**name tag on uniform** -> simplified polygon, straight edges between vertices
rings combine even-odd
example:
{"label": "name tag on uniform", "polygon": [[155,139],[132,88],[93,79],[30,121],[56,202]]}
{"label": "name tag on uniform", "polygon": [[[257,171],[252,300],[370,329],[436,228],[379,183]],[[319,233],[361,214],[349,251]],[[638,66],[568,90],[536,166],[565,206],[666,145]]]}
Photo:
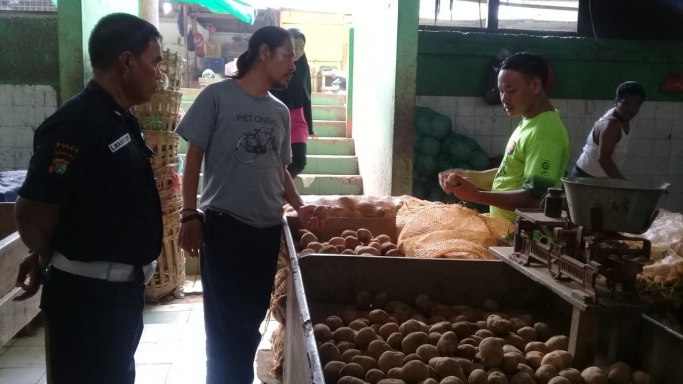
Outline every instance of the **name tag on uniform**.
{"label": "name tag on uniform", "polygon": [[109,149],[110,149],[112,153],[114,153],[123,147],[131,142],[131,139],[129,134],[125,134],[125,135],[121,137],[109,145]]}

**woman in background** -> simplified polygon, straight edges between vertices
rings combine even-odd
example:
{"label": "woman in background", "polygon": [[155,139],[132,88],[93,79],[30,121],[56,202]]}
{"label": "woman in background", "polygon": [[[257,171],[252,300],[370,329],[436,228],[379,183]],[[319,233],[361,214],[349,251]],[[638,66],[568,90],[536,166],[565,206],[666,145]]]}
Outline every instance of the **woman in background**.
{"label": "woman in background", "polygon": [[298,176],[305,169],[308,136],[316,136],[313,130],[311,103],[311,81],[310,68],[304,50],[306,42],[306,37],[300,29],[294,28],[288,30],[294,43],[296,69],[285,89],[270,90],[272,94],[284,103],[288,107],[291,117],[291,133],[292,163],[287,167],[292,178]]}

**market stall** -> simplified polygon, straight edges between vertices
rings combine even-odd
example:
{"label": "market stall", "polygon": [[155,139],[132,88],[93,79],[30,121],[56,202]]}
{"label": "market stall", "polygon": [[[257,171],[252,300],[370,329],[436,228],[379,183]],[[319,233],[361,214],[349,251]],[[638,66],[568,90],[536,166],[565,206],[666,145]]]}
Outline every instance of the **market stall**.
{"label": "market stall", "polygon": [[[649,258],[652,250],[663,251],[643,235],[639,238],[610,237],[602,243],[579,237],[577,249],[586,249],[588,257],[550,259],[544,264],[532,257],[534,264],[519,260],[528,247],[495,247],[499,234],[513,234],[511,240],[530,238],[547,247],[550,255],[562,250],[553,234],[570,239],[574,227],[569,220],[556,231],[537,228],[527,237],[524,226],[504,228],[485,216],[468,216],[458,211],[463,208],[405,198],[392,211],[397,217],[366,218],[373,215],[343,208],[333,200],[318,203],[330,206],[331,218],[326,228],[311,234],[300,228],[296,217],[287,217],[281,259],[288,266],[278,274],[272,310],[283,326],[274,337],[275,373],[281,373],[284,383],[378,383],[382,379],[403,380],[390,383],[458,383],[449,376],[454,376],[464,384],[483,372],[491,383],[525,382],[556,383],[679,383],[683,378],[680,366],[659,365],[653,355],[666,362],[681,354],[683,335],[650,316],[653,308],[681,305],[675,300],[663,301],[663,294],[677,292],[681,277],[668,261],[665,277],[660,257]],[[588,231],[604,233],[604,222],[614,226],[615,218],[593,214],[593,222],[576,224]],[[640,234],[649,227],[660,228],[653,220],[656,202],[641,212]],[[593,244],[619,243],[618,252],[603,251],[600,259]],[[352,235],[362,241],[358,248],[346,240]],[[394,244],[399,254],[386,256]],[[657,295],[648,287],[657,281]],[[576,210],[567,210],[574,217],[579,217]],[[476,227],[481,223],[488,233]]]}

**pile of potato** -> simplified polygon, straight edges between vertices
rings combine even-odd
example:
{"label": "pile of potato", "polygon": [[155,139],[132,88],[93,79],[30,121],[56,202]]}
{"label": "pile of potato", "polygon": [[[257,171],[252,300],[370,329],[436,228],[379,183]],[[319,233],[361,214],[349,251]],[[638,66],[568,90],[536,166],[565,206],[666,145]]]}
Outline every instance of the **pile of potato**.
{"label": "pile of potato", "polygon": [[326,242],[320,243],[316,235],[309,231],[304,229],[299,231],[300,240],[299,243],[302,250],[299,255],[316,253],[329,254],[357,255],[374,256],[386,256],[401,257],[405,256],[398,249],[396,245],[391,240],[390,236],[383,234],[375,237],[369,230],[361,228],[356,231],[352,230],[346,230],[342,232],[341,236],[332,238]]}
{"label": "pile of potato", "polygon": [[534,321],[531,315],[520,313],[502,313],[494,300],[485,300],[481,309],[459,306],[447,306],[434,302],[426,295],[417,296],[414,307],[398,301],[389,301],[389,295],[385,292],[374,294],[364,291],[357,294],[356,309],[348,309],[340,316],[330,316],[324,322],[313,326],[326,384],[632,384],[652,384],[650,376],[643,372],[634,372],[624,363],[615,363],[606,372],[597,367],[590,367],[581,372],[572,368],[573,356],[567,352],[569,341],[566,336],[555,335],[550,325]]}

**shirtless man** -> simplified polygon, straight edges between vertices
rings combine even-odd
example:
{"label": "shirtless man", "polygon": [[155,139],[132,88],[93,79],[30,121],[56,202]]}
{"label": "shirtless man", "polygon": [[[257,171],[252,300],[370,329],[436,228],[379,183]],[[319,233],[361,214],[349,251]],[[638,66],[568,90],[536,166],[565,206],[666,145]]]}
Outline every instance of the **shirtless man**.
{"label": "shirtless man", "polygon": [[631,80],[620,85],[617,89],[615,106],[596,122],[588,137],[582,153],[571,173],[575,177],[624,178],[622,170],[626,160],[630,133],[630,122],[637,114],[646,96],[645,91],[641,85]]}

